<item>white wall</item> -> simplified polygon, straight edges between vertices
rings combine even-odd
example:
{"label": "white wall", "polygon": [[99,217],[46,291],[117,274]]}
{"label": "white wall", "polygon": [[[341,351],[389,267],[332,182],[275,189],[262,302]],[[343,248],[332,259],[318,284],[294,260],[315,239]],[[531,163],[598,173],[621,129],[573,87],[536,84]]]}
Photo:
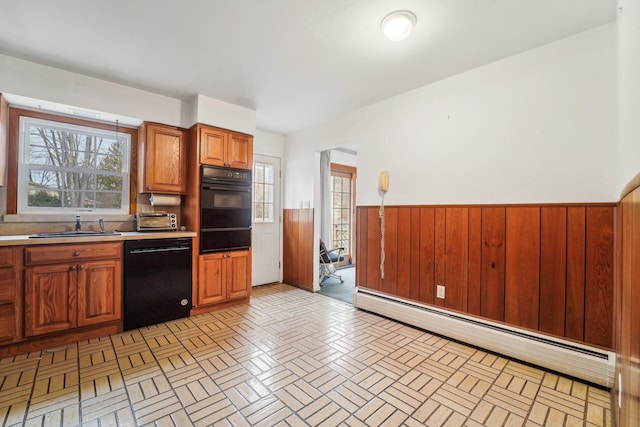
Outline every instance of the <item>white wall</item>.
{"label": "white wall", "polygon": [[620,173],[618,185],[619,192],[640,170],[640,3],[636,0],[618,0],[618,42],[619,64],[619,119],[620,148],[619,153]]}
{"label": "white wall", "polygon": [[284,135],[261,130],[257,130],[254,136],[254,153],[275,157],[282,158],[284,155],[284,149],[285,139]]}
{"label": "white wall", "polygon": [[176,99],[71,72],[58,69],[0,54],[0,92],[32,98],[50,103],[56,103],[145,121],[150,121],[188,128],[198,122],[255,135],[256,127],[256,113],[252,110],[197,94],[189,100]]}
{"label": "white wall", "polygon": [[357,167],[357,155],[334,149],[331,152],[330,157],[331,163],[335,163],[348,166]]}
{"label": "white wall", "polygon": [[380,203],[377,188],[379,171],[390,171],[390,189],[385,199],[386,204],[595,202],[617,200],[616,175],[617,114],[616,97],[616,25],[609,24],[577,35],[438,82],[350,113],[332,122],[288,136],[286,142],[286,175],[285,208],[294,208],[313,191],[314,152],[343,145],[358,145],[358,205],[374,205]]}
{"label": "white wall", "polygon": [[173,125],[180,126],[182,102],[179,100],[90,77],[42,65],[0,54],[0,92],[8,93],[88,109]]}
{"label": "white wall", "polygon": [[[256,112],[247,108],[235,105],[212,98],[201,95],[196,95],[197,101],[197,122],[205,124],[213,125],[227,129],[254,135],[256,131]],[[194,121],[183,126],[189,127],[195,123]]]}

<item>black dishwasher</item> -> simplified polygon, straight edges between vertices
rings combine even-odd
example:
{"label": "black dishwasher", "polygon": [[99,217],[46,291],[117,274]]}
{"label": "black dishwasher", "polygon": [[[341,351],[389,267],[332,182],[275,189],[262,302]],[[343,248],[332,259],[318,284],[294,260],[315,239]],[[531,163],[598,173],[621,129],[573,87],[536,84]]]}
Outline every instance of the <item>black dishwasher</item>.
{"label": "black dishwasher", "polygon": [[191,307],[192,291],[192,238],[170,238],[168,239],[145,239],[125,241],[124,274],[124,331],[189,316]]}

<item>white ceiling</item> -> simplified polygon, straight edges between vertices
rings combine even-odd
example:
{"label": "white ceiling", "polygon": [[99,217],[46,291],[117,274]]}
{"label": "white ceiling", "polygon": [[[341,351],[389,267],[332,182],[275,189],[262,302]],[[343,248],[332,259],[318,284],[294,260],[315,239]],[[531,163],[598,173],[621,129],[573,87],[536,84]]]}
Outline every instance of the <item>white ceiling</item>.
{"label": "white ceiling", "polygon": [[[346,112],[462,72],[615,20],[616,0],[181,0],[0,0],[0,52],[17,57],[181,99],[187,99],[198,94],[254,109],[257,115],[258,128],[286,134],[329,120]],[[386,40],[378,27],[384,16],[396,9],[409,9],[417,15],[417,26],[409,38],[400,44]]]}

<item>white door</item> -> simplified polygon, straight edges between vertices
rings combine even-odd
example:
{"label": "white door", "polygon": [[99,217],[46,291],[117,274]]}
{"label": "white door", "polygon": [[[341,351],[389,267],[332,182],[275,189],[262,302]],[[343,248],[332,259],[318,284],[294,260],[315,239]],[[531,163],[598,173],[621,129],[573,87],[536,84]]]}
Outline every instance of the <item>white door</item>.
{"label": "white door", "polygon": [[280,197],[280,158],[255,154],[254,158],[253,177],[253,220],[252,227],[253,231],[252,254],[252,286],[280,281],[280,256],[281,252],[280,245],[281,226]]}

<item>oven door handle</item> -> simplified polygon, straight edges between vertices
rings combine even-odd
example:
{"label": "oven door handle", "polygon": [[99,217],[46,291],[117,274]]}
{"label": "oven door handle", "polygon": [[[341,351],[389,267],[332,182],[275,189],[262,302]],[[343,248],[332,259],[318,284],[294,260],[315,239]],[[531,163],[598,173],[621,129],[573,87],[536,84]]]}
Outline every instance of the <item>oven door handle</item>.
{"label": "oven door handle", "polygon": [[251,225],[246,227],[224,227],[210,228],[212,227],[206,228],[201,228],[201,231],[239,231],[250,230],[252,229]]}
{"label": "oven door handle", "polygon": [[211,185],[207,184],[209,185],[202,185],[201,188],[203,190],[229,191],[238,192],[251,192],[251,186],[245,186],[223,185]]}

